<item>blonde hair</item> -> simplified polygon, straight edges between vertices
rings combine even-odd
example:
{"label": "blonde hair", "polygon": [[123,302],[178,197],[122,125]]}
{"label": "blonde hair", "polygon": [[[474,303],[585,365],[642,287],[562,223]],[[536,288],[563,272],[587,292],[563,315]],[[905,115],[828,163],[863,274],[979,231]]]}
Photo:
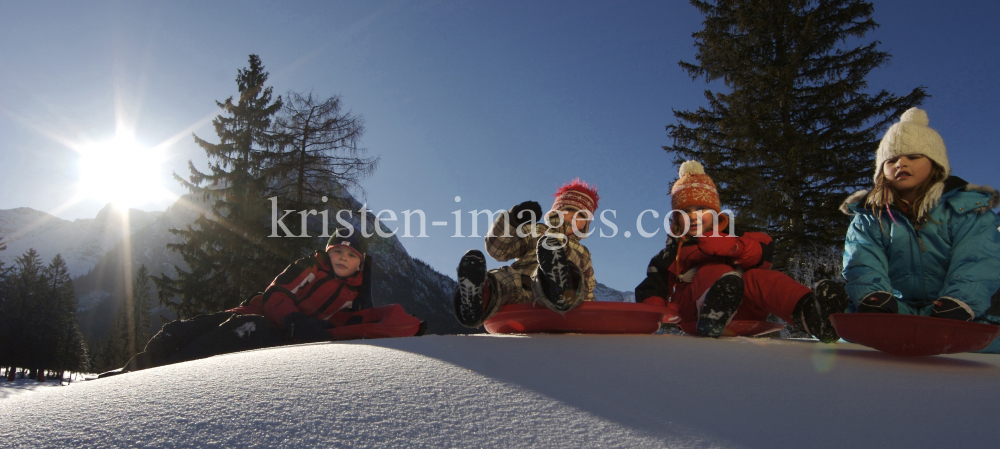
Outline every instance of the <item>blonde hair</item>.
{"label": "blonde hair", "polygon": [[[916,187],[917,197],[910,206],[906,215],[910,220],[915,229],[921,229],[929,218],[928,212],[931,207],[935,206],[940,196],[943,186],[937,187],[946,178],[945,171],[939,164],[928,158],[932,166],[929,174],[922,184]],[[900,201],[899,194],[891,185],[883,170],[868,195],[866,204],[880,220],[883,210],[888,211],[888,207]],[[933,195],[928,195],[936,186],[938,191]]]}

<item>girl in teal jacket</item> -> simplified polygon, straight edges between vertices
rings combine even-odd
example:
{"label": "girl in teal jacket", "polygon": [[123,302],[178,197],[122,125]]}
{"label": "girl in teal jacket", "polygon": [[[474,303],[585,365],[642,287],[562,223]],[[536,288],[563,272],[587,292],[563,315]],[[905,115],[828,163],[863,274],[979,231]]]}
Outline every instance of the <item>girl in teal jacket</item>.
{"label": "girl in teal jacket", "polygon": [[[991,299],[1000,287],[1000,217],[990,210],[1000,205],[1000,193],[988,186],[977,186],[951,175],[943,139],[930,127],[926,111],[912,107],[886,133],[879,145],[873,190],[856,193],[846,200],[841,210],[853,217],[846,237],[843,272],[851,302],[848,311],[863,313],[900,313],[970,321],[1000,323],[1000,304],[991,304]],[[983,351],[1000,353],[1000,338]]]}

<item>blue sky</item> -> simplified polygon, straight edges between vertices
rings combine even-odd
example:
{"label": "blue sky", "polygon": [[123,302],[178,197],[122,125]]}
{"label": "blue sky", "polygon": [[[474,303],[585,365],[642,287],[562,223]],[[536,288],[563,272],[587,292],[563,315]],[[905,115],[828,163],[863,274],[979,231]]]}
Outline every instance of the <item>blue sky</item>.
{"label": "blue sky", "polygon": [[[636,2],[395,1],[339,2],[4,2],[0,28],[0,209],[29,207],[69,219],[93,217],[106,202],[99,198],[71,203],[80,175],[75,143],[111,139],[119,121],[131,125],[137,141],[149,147],[169,141],[161,170],[147,177],[178,194],[183,192],[170,173],[187,174],[187,160],[204,169],[206,159],[189,134],[216,141],[209,120],[219,112],[214,103],[236,94],[235,76],[252,52],[263,58],[276,94],[309,90],[322,97],[339,94],[347,107],[367,120],[363,145],[383,160],[376,174],[364,182],[370,209],[426,211],[429,237],[401,239],[410,253],[450,276],[464,250],[483,247],[481,238],[454,238],[454,210],[463,210],[463,235],[470,235],[470,209],[505,209],[529,198],[548,206],[557,186],[578,176],[599,187],[602,209],[616,210],[617,237],[588,239],[598,281],[629,291],[643,278],[648,259],[662,247],[664,233],[646,239],[636,235],[636,218],[644,209],[670,210],[666,194],[677,170],[660,146],[670,143],[663,127],[675,122],[671,111],[703,106],[704,81],[692,81],[676,64],[694,57],[692,33],[700,29],[702,18],[686,1]],[[922,84],[933,97],[923,105],[948,146],[953,171],[973,183],[999,185],[998,158],[992,133],[1000,119],[996,73],[1000,73],[1000,1],[875,1],[875,19],[882,26],[864,40],[878,39],[893,56],[891,64],[869,75],[870,88],[904,93]],[[161,200],[137,206],[146,210],[165,210],[170,201]],[[643,225],[650,231],[662,225],[648,216]],[[447,228],[429,226],[431,221],[450,221]],[[487,230],[481,218],[479,235]]]}

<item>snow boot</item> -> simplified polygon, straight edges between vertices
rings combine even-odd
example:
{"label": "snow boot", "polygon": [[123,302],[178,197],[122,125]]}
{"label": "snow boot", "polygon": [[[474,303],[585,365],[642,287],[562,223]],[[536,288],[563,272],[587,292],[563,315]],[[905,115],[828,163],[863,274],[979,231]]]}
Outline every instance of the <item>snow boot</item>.
{"label": "snow boot", "polygon": [[569,261],[566,252],[566,245],[565,236],[553,234],[543,236],[538,240],[536,248],[538,267],[537,278],[544,296],[538,299],[548,308],[554,311],[563,313],[579,305],[582,301],[582,297],[579,293],[578,288],[582,280],[582,274],[578,268]]}
{"label": "snow boot", "polygon": [[714,338],[721,336],[725,328],[729,323],[742,303],[744,292],[744,285],[743,280],[735,271],[723,275],[711,286],[705,294],[705,298],[700,310],[697,325],[697,332],[699,336]]}
{"label": "snow boot", "polygon": [[793,324],[824,343],[832,343],[838,341],[839,337],[829,318],[832,313],[843,313],[849,304],[849,297],[842,284],[829,280],[822,280],[816,284],[813,292],[808,293],[799,300],[793,311]]}
{"label": "snow boot", "polygon": [[458,286],[454,296],[454,313],[459,322],[464,326],[472,328],[478,328],[486,318],[484,303],[488,305],[495,295],[491,294],[488,281],[488,276],[485,257],[480,250],[469,250],[461,259],[457,270]]}

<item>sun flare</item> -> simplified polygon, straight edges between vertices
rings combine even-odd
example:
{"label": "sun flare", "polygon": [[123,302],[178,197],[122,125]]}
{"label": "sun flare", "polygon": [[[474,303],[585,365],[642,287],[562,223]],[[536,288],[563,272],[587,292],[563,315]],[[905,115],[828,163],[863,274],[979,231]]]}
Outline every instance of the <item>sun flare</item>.
{"label": "sun flare", "polygon": [[79,169],[78,196],[104,202],[109,202],[123,208],[134,207],[162,199],[167,193],[161,182],[163,163],[162,151],[157,148],[146,148],[127,133],[118,133],[112,140],[87,144],[75,148],[79,154]]}

